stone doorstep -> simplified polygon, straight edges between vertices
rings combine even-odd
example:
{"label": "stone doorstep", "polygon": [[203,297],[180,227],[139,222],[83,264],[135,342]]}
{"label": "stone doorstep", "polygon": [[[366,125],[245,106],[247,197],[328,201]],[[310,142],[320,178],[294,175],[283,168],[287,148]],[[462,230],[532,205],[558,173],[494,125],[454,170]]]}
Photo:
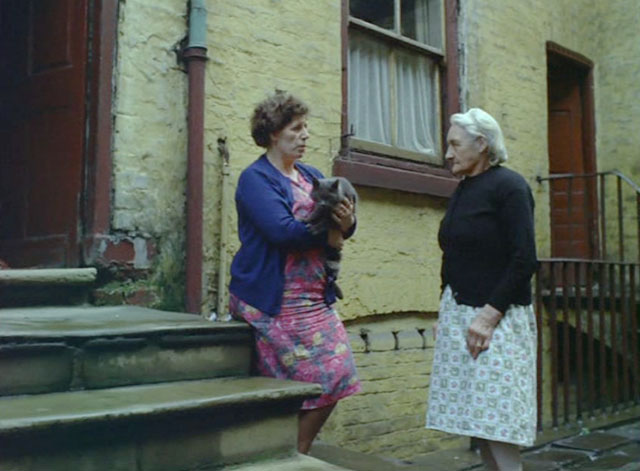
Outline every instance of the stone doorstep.
{"label": "stone doorstep", "polygon": [[229,466],[225,467],[220,471],[356,471],[353,469],[339,466],[308,456],[296,454],[296,455],[274,460],[268,460],[235,466]]}
{"label": "stone doorstep", "polygon": [[14,286],[23,285],[88,285],[95,282],[97,275],[97,269],[91,268],[42,269],[6,269],[0,270],[0,285],[10,285]]}
{"label": "stone doorstep", "polygon": [[76,269],[6,269],[0,270],[0,307],[51,305],[78,305],[85,304],[89,298],[89,293],[96,280],[97,272],[95,268],[80,268]]}
{"label": "stone doorstep", "polygon": [[163,311],[135,306],[107,306],[103,307],[83,306],[47,307],[9,308],[0,309],[0,343],[40,340],[56,341],[63,339],[128,336],[139,334],[147,334],[177,331],[184,332],[202,332],[213,331],[218,332],[251,331],[246,324],[238,322],[210,322],[197,315]]}
{"label": "stone doorstep", "polygon": [[205,321],[198,316],[165,312],[136,307],[119,306],[100,308],[87,307],[0,309],[0,396],[44,393],[185,380],[203,379],[227,376],[248,376],[250,367],[252,337],[249,326],[238,322],[220,323]]}
{"label": "stone doorstep", "polygon": [[16,396],[0,398],[0,436],[6,436],[13,433],[46,430],[52,426],[93,423],[134,418],[158,416],[170,412],[180,412],[222,408],[257,403],[297,400],[318,396],[321,392],[321,387],[314,384],[281,380],[264,377],[224,378],[208,380],[183,381],[150,385],[143,385],[85,391],[79,391],[27,396]]}
{"label": "stone doorstep", "polygon": [[297,434],[297,416],[302,400],[321,394],[320,385],[256,377],[181,382],[100,390],[2,398],[0,402],[0,468],[24,471],[66,471],[73,469],[99,471],[149,471],[217,469],[225,465],[267,459],[295,453]]}

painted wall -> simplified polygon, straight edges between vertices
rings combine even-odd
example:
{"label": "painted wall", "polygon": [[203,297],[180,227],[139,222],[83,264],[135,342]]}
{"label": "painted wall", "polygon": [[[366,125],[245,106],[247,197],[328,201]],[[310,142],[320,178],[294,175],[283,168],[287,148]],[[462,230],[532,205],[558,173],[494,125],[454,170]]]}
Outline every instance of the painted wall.
{"label": "painted wall", "polygon": [[185,34],[186,22],[186,6],[183,0],[128,0],[119,4],[119,14],[117,68],[115,72],[115,128],[113,146],[114,177],[113,181],[112,228],[117,231],[138,232],[144,235],[156,236],[180,229],[184,203],[184,185],[186,173],[186,75],[177,60],[176,49]]}
{"label": "painted wall", "polygon": [[[254,145],[249,133],[249,119],[254,106],[276,88],[287,90],[305,100],[311,108],[309,122],[311,135],[305,160],[328,175],[339,146],[341,101],[340,2],[325,0],[318,2],[261,1],[248,2],[209,1],[209,63],[207,69],[207,142],[214,147],[219,137],[226,137],[231,156],[231,182],[226,191],[232,192],[240,172],[263,152]],[[360,199],[358,211],[359,227],[355,236],[347,243],[341,273],[341,285],[347,300],[337,306],[344,320],[381,313],[409,311],[434,311],[438,307],[440,254],[434,240],[445,201],[399,192],[358,188]],[[211,300],[217,297],[216,282],[219,267],[220,185],[219,171],[220,160],[213,147],[207,154],[206,269],[208,275]],[[228,261],[238,248],[235,210],[232,206],[224,222],[232,228],[226,248]],[[228,270],[228,263],[221,269]]]}
{"label": "painted wall", "polygon": [[[638,25],[640,21],[640,4],[633,0],[616,0],[609,2],[596,2],[595,9],[597,19],[594,24],[597,47],[593,51],[596,74],[596,115],[598,166],[600,170],[618,169],[640,186],[640,86],[638,79],[640,72],[640,42],[638,32]],[[629,185],[623,184],[625,243],[625,259],[630,260],[638,260],[638,242],[636,200],[636,192]],[[617,224],[610,224],[609,242],[617,239]],[[614,201],[610,201],[609,215],[616,214],[617,209],[614,205]]]}
{"label": "painted wall", "polygon": [[[353,338],[364,387],[363,395],[342,402],[321,434],[323,440],[361,451],[383,450],[387,455],[404,457],[460,444],[454,438],[422,429],[430,364],[430,329],[438,304],[440,256],[435,237],[447,200],[394,191],[360,187],[359,229],[345,249],[340,283],[347,299],[337,307]],[[548,174],[545,41],[551,40],[586,56],[595,62],[598,168],[620,167],[640,177],[640,165],[633,153],[640,143],[632,120],[640,115],[638,89],[633,81],[639,74],[637,59],[640,47],[633,30],[639,21],[636,0],[605,2],[594,0],[534,0],[529,2],[461,0],[460,40],[463,107],[479,106],[496,116],[503,128],[510,157],[509,166],[522,173],[534,189],[539,256],[549,256],[548,190],[534,181],[536,176]],[[340,2],[333,0],[311,2],[272,0],[208,1],[208,57],[206,84],[205,151],[205,314],[216,308],[218,273],[226,272],[238,245],[233,194],[239,173],[263,152],[251,140],[248,122],[254,105],[276,88],[288,90],[309,103],[311,136],[305,160],[328,175],[339,145],[341,99]],[[115,94],[113,230],[157,240],[159,249],[155,283],[182,269],[186,156],[186,76],[174,53],[186,32],[186,0],[129,0],[121,2]],[[225,138],[231,161],[228,181],[223,185],[218,142]],[[379,350],[364,351],[358,340],[362,328],[377,335]],[[398,392],[388,389],[392,383],[413,388],[409,398],[391,406],[384,405]],[[392,332],[406,332],[407,344],[391,348]],[[382,417],[368,414],[368,410],[384,411],[394,428],[385,428]],[[228,227],[228,239],[221,240],[221,225]],[[224,215],[220,204],[224,195],[229,204]],[[355,440],[364,431],[374,433],[365,440]],[[422,348],[411,343],[419,338],[426,342]]]}
{"label": "painted wall", "polygon": [[607,2],[595,2],[595,12],[597,19],[594,23],[597,43],[593,53],[595,58],[597,77],[596,89],[597,127],[597,147],[599,159],[599,167],[603,170],[617,168],[640,184],[640,109],[640,85],[637,80],[640,75],[640,43],[638,29],[640,22],[640,4],[633,0],[615,0]]}
{"label": "painted wall", "polygon": [[596,46],[593,39],[595,12],[593,8],[594,1],[560,1],[538,0],[530,2],[516,2],[505,0],[486,2],[462,0],[461,39],[464,45],[462,95],[466,107],[478,106],[487,110],[500,122],[505,136],[509,159],[507,165],[519,172],[526,178],[532,188],[536,202],[536,228],[539,256],[550,257],[549,197],[547,184],[538,184],[534,177],[548,175],[546,41],[552,41],[590,58]]}

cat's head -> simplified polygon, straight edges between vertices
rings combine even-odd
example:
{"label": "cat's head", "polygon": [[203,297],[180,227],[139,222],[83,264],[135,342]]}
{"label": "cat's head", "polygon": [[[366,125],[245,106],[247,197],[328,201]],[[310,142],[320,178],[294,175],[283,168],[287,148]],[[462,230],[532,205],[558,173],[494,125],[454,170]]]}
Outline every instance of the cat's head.
{"label": "cat's head", "polygon": [[333,178],[327,178],[319,179],[313,178],[313,188],[311,194],[311,198],[318,204],[334,207],[339,202],[342,200],[342,195],[340,189],[340,180]]}

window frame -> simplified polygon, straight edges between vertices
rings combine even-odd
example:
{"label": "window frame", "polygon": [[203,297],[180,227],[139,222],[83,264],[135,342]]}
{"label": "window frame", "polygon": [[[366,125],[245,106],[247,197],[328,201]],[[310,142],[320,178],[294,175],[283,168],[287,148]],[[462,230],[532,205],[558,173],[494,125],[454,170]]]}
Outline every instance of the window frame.
{"label": "window frame", "polygon": [[[409,160],[354,148],[350,144],[348,109],[348,77],[349,29],[366,29],[392,43],[399,41],[396,33],[373,27],[361,20],[350,19],[349,0],[341,0],[342,77],[341,141],[339,155],[334,159],[333,174],[346,177],[354,184],[446,197],[452,194],[459,180],[451,174],[445,165],[441,166]],[[441,146],[444,155],[446,143],[446,126],[448,116],[460,110],[458,83],[457,34],[458,0],[443,0],[445,19],[444,46],[444,56],[436,49],[404,37],[401,41],[404,47],[414,47],[439,61],[441,120],[442,124]]]}

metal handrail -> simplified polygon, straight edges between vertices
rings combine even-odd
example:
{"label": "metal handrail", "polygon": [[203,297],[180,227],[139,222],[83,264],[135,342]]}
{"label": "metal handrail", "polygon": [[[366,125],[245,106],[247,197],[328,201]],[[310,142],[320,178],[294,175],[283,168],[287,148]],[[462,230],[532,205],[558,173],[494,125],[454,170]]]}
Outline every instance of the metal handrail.
{"label": "metal handrail", "polygon": [[595,230],[593,238],[591,239],[592,247],[598,252],[593,254],[603,260],[607,258],[607,239],[608,229],[606,209],[607,205],[605,177],[612,176],[617,178],[616,192],[617,208],[617,221],[618,257],[619,261],[625,261],[625,248],[624,209],[622,181],[626,183],[631,190],[635,192],[637,221],[637,228],[636,235],[638,251],[637,257],[640,261],[640,186],[617,169],[605,171],[588,173],[560,173],[536,177],[538,184],[547,181],[568,180],[569,187],[568,194],[568,201],[569,217],[573,208],[571,204],[573,180],[595,180],[596,201],[592,201],[596,214],[589,210],[590,205],[585,198],[585,208],[586,214],[591,214],[595,223],[595,215],[600,219],[599,232],[595,227],[588,230]]}
{"label": "metal handrail", "polygon": [[560,179],[564,179],[580,177],[586,178],[587,177],[594,177],[599,176],[614,175],[619,177],[626,182],[638,193],[640,193],[640,186],[638,185],[620,171],[616,169],[611,169],[613,170],[598,172],[577,174],[569,173],[564,173],[552,174],[548,176],[544,177],[540,176],[536,176],[536,180],[539,184],[545,181]]}

